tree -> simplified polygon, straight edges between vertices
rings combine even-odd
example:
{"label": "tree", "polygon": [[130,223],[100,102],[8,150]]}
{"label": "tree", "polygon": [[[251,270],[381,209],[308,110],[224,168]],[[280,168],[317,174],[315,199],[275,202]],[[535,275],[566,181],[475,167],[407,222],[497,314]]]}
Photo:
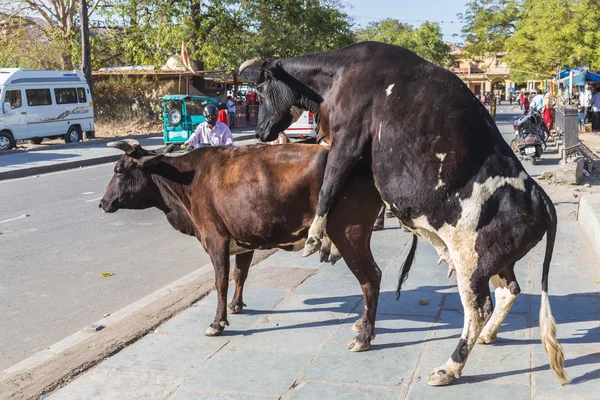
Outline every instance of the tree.
{"label": "tree", "polygon": [[410,25],[402,23],[397,20],[391,19],[386,19],[379,21],[369,23],[366,27],[356,31],[356,36],[359,41],[372,40],[396,45],[404,47],[414,52],[425,59],[439,65],[446,65],[450,58],[450,46],[444,41],[440,26],[436,23],[424,22],[419,28],[415,29]]}
{"label": "tree", "polygon": [[[13,15],[17,15],[21,17],[26,17],[41,18],[45,24],[38,24],[44,31],[45,37],[59,49],[59,53],[63,69],[73,69],[73,55],[77,38],[78,28],[76,25],[76,19],[78,4],[76,0],[0,0],[0,11]],[[101,0],[94,0],[89,12],[90,15],[94,12]]]}
{"label": "tree", "polygon": [[518,22],[522,17],[522,12],[523,0],[472,0],[466,4],[466,10],[464,14],[459,14],[459,18],[464,24],[462,31],[462,35],[465,41],[464,51],[471,56],[481,56],[489,52],[493,53],[504,52],[507,39],[514,35],[516,31]]}

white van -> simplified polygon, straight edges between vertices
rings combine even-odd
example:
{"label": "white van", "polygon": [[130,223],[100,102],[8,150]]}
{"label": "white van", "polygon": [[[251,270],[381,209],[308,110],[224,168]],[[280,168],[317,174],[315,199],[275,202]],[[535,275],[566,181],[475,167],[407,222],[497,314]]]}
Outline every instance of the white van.
{"label": "white van", "polygon": [[287,128],[284,132],[288,137],[293,138],[298,138],[302,139],[311,138],[316,139],[317,135],[316,131],[317,127],[316,119],[314,117],[313,113],[308,111],[304,111],[297,121]]}
{"label": "white van", "polygon": [[7,150],[15,147],[15,141],[29,139],[32,143],[39,144],[45,138],[63,138],[66,143],[81,141],[83,131],[94,131],[94,115],[93,104],[88,85],[84,76],[80,71],[45,71],[10,68],[0,68],[0,150]]}

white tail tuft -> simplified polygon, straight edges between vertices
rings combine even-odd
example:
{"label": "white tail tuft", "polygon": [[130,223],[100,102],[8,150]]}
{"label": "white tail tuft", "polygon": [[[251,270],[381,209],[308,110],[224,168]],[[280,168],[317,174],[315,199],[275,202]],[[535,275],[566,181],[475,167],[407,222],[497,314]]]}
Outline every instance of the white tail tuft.
{"label": "white tail tuft", "polygon": [[568,383],[568,377],[564,368],[564,356],[563,349],[556,337],[556,323],[554,318],[552,315],[547,292],[542,291],[540,314],[539,315],[541,340],[547,354],[548,354],[551,368],[561,385]]}

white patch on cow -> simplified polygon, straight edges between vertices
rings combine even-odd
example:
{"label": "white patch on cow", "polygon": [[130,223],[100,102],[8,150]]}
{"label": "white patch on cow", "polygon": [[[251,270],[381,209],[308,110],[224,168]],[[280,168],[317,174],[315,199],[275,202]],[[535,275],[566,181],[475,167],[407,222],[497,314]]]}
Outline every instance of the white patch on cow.
{"label": "white patch on cow", "polygon": [[391,95],[393,87],[396,85],[394,84],[390,84],[385,91],[386,93],[386,97],[390,95]]}
{"label": "white patch on cow", "polygon": [[440,164],[438,172],[438,182],[435,188],[433,189],[436,191],[441,187],[444,185],[444,184],[441,178],[441,174],[443,166],[443,162],[446,156],[446,153],[439,153],[435,156],[440,160]]}
{"label": "white patch on cow", "polygon": [[495,274],[490,280],[495,289],[495,307],[491,317],[480,334],[478,341],[480,343],[490,343],[495,340],[499,329],[509,312],[517,297],[516,295],[513,295],[507,287],[507,281]]}
{"label": "white patch on cow", "polygon": [[378,140],[381,141],[381,136],[382,126],[382,122],[380,122],[378,134]]}
{"label": "white patch on cow", "polygon": [[[484,183],[474,183],[471,197],[459,200],[461,207],[461,216],[454,227],[446,223],[439,229],[435,229],[424,215],[412,220],[412,224],[415,228],[414,232],[431,243],[441,256],[442,250],[447,249],[448,254],[453,263],[456,270],[459,291],[464,308],[464,325],[461,337],[467,341],[468,348],[471,349],[478,337],[483,325],[476,321],[486,320],[484,315],[474,315],[475,308],[469,305],[475,304],[476,300],[470,286],[470,280],[478,264],[478,255],[475,248],[478,233],[476,229],[481,215],[482,208],[486,201],[500,188],[507,185],[513,186],[517,190],[525,191],[525,181],[529,176],[523,171],[518,177],[512,178],[497,176],[488,178]],[[452,373],[459,376],[462,364],[459,368],[453,369]],[[455,367],[450,360],[442,367]]]}

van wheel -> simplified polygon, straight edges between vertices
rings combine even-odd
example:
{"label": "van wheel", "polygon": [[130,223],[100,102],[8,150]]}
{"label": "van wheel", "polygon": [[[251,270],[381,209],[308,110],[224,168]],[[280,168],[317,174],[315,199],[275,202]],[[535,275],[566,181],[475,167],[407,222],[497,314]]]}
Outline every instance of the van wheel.
{"label": "van wheel", "polygon": [[82,140],[82,132],[80,127],[78,126],[71,126],[68,131],[64,138],[65,143],[71,143],[78,142]]}
{"label": "van wheel", "polygon": [[7,150],[9,150],[15,147],[16,147],[15,141],[11,133],[4,131],[0,133],[0,151]]}
{"label": "van wheel", "polygon": [[42,143],[43,139],[44,138],[34,138],[29,140],[30,144],[38,145]]}

